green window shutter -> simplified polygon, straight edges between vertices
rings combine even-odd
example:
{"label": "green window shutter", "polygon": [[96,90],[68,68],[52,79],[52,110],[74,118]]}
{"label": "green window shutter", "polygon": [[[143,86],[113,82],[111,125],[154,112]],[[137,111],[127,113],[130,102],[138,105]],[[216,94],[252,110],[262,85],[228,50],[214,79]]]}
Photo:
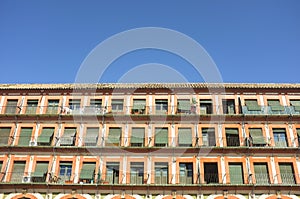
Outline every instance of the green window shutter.
{"label": "green window shutter", "polygon": [[22,178],[24,174],[25,166],[26,162],[24,161],[15,161],[13,167],[13,169],[11,177],[11,182],[22,182]]}
{"label": "green window shutter", "polygon": [[267,165],[266,163],[255,163],[254,166],[254,170],[255,174],[256,184],[269,184],[269,177]]}
{"label": "green window shutter", "polygon": [[300,137],[300,128],[298,128],[296,129],[298,137]]}
{"label": "green window shutter", "polygon": [[300,100],[290,100],[291,105],[294,106],[294,110],[296,111],[300,111]]}
{"label": "green window shutter", "polygon": [[207,100],[203,99],[204,100],[200,100],[200,104],[212,104],[212,100],[208,99]]}
{"label": "green window shutter", "polygon": [[82,170],[81,168],[80,177],[78,178],[82,179],[86,179],[90,180],[94,179],[94,175],[95,169],[96,164],[94,163],[83,163]]}
{"label": "green window shutter", "polygon": [[31,175],[34,177],[44,177],[47,172],[48,172],[48,168],[49,162],[37,162],[35,170],[33,174]]}
{"label": "green window shutter", "polygon": [[142,145],[144,144],[144,140],[145,128],[132,128],[131,137],[131,144],[133,143],[142,144]]}
{"label": "green window shutter", "polygon": [[293,167],[291,163],[279,163],[280,172],[281,178],[283,184],[295,184],[295,179],[293,169]]}
{"label": "green window shutter", "polygon": [[250,128],[249,131],[250,135],[252,139],[252,143],[255,144],[263,145],[267,143],[266,142],[262,132],[262,129],[260,128]]}
{"label": "green window shutter", "polygon": [[239,135],[238,129],[236,128],[226,128],[225,130],[226,134],[233,135]]}
{"label": "green window shutter", "polygon": [[95,127],[97,128],[90,127],[92,128],[87,128],[86,137],[85,135],[84,141],[85,145],[96,145],[97,143],[99,132],[99,128]]}
{"label": "green window shutter", "polygon": [[167,145],[168,143],[168,128],[158,128],[156,129],[155,130],[155,144],[163,144]]}
{"label": "green window shutter", "polygon": [[43,128],[41,135],[37,138],[37,143],[48,144],[50,145],[51,143],[50,144],[53,135],[54,133],[54,128]]}
{"label": "green window shutter", "polygon": [[100,99],[91,99],[90,102],[90,106],[94,106],[101,107],[102,105],[102,100]]}
{"label": "green window shutter", "polygon": [[232,184],[243,184],[243,173],[242,164],[240,163],[230,163],[229,166],[230,182]]}
{"label": "green window shutter", "polygon": [[178,144],[181,145],[192,145],[192,132],[191,128],[178,128]]}
{"label": "green window shutter", "polygon": [[62,134],[60,145],[62,146],[67,145],[65,146],[73,145],[74,140],[76,132],[76,128],[65,128],[64,131],[63,136]]}
{"label": "green window shutter", "polygon": [[10,136],[11,127],[1,127],[0,130],[0,146],[7,145],[8,145],[8,141]]}
{"label": "green window shutter", "polygon": [[3,163],[4,162],[0,161],[0,173],[2,171],[2,167]]}
{"label": "green window shutter", "polygon": [[284,109],[283,105],[282,107],[279,100],[269,100],[267,101],[269,106],[270,106],[273,111],[283,111]]}
{"label": "green window shutter", "polygon": [[190,111],[191,109],[191,105],[190,100],[178,100],[178,109],[185,111]]}
{"label": "green window shutter", "polygon": [[120,143],[120,139],[122,131],[122,129],[120,128],[110,128],[109,131],[108,139],[108,143],[111,143],[115,145],[119,145]]}
{"label": "green window shutter", "polygon": [[57,114],[58,112],[59,100],[48,100],[48,105],[46,113],[49,114]]}
{"label": "green window shutter", "polygon": [[37,109],[38,104],[38,100],[29,100],[27,101],[26,114],[35,114]]}
{"label": "green window shutter", "polygon": [[246,104],[248,110],[251,111],[260,111],[261,109],[261,108],[258,104],[257,100],[245,100],[245,104]]}
{"label": "green window shutter", "polygon": [[14,114],[16,113],[17,103],[18,105],[18,100],[7,100],[5,113],[10,114]]}
{"label": "green window shutter", "polygon": [[142,99],[135,99],[137,100],[133,100],[133,108],[131,108],[137,110],[141,110],[145,109],[146,104],[146,100]]}
{"label": "green window shutter", "polygon": [[34,129],[30,128],[21,128],[20,136],[19,139],[18,146],[29,146],[29,143],[31,139],[32,131]]}

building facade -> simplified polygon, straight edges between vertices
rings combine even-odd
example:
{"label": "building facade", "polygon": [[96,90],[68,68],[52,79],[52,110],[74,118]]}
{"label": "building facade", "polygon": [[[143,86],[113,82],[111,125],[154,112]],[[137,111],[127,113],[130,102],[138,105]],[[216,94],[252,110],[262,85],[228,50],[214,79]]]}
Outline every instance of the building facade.
{"label": "building facade", "polygon": [[177,199],[181,198],[190,199],[300,199],[300,84],[228,84],[182,83],[176,84],[32,84],[0,84],[0,199],[16,199],[20,198],[43,199],[66,199],[70,198],[87,199]]}

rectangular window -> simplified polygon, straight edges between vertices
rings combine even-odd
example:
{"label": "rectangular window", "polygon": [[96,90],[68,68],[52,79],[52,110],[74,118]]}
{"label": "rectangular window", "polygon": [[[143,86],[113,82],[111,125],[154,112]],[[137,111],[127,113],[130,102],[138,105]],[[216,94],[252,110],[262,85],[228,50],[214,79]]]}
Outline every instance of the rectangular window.
{"label": "rectangular window", "polygon": [[191,111],[191,104],[189,99],[178,99],[177,102],[177,113],[190,113]]}
{"label": "rectangular window", "polygon": [[11,127],[0,127],[0,146],[4,146],[9,144],[8,143],[10,136]]}
{"label": "rectangular window", "polygon": [[95,178],[95,173],[96,163],[94,162],[84,162],[81,169],[79,177],[79,181],[85,183],[90,183],[94,182]]}
{"label": "rectangular window", "polygon": [[26,114],[36,114],[38,104],[38,100],[27,100]]}
{"label": "rectangular window", "polygon": [[19,139],[18,144],[18,146],[29,146],[32,134],[32,132],[33,128],[21,128]]}
{"label": "rectangular window", "polygon": [[144,184],[144,163],[142,162],[131,162],[130,167],[130,184]]}
{"label": "rectangular window", "polygon": [[168,128],[155,128],[155,140],[154,140],[156,148],[157,147],[164,147],[168,146]]}
{"label": "rectangular window", "polygon": [[214,183],[219,183],[218,165],[217,163],[216,163],[204,163],[204,180],[207,184]]}
{"label": "rectangular window", "polygon": [[226,140],[227,146],[240,146],[240,144],[239,133],[238,128],[226,128],[225,130],[226,136]]}
{"label": "rectangular window", "polygon": [[135,147],[142,147],[144,146],[144,142],[145,128],[132,128],[130,143],[130,146]]}
{"label": "rectangular window", "polygon": [[11,177],[11,182],[22,182],[22,181],[24,174],[25,167],[26,163],[25,161],[14,161],[13,169]]}
{"label": "rectangular window", "polygon": [[125,100],[121,99],[113,99],[111,103],[112,111],[115,112],[122,112],[123,110],[123,104],[124,102],[123,101]]}
{"label": "rectangular window", "polygon": [[216,146],[215,132],[215,128],[202,128],[202,140],[203,146]]}
{"label": "rectangular window", "polygon": [[20,109],[18,107],[18,100],[7,100],[5,112],[7,114],[14,114],[19,113]]}
{"label": "rectangular window", "polygon": [[114,127],[110,127],[109,130],[109,132],[106,144],[108,146],[120,146],[121,137],[122,129],[123,128]]}
{"label": "rectangular window", "polygon": [[290,105],[294,110],[295,112],[299,113],[300,111],[300,100],[290,100]]}
{"label": "rectangular window", "polygon": [[49,162],[36,162],[36,165],[34,173],[33,171],[31,178],[32,176],[32,182],[45,182],[46,180],[47,175],[48,171],[48,168]]}
{"label": "rectangular window", "polygon": [[287,141],[286,134],[286,130],[283,128],[273,128],[273,133],[275,146],[278,147],[286,147],[288,146]]}
{"label": "rectangular window", "polygon": [[168,163],[166,162],[156,162],[155,165],[155,184],[168,184]]}
{"label": "rectangular window", "polygon": [[61,178],[62,182],[69,181],[71,180],[72,172],[72,162],[60,162],[59,167],[59,177]]}
{"label": "rectangular window", "polygon": [[84,146],[96,146],[98,141],[99,129],[98,127],[88,127],[86,131],[86,134],[84,138]]}
{"label": "rectangular window", "polygon": [[52,142],[53,138],[54,131],[54,127],[46,127],[42,129],[42,133],[40,135],[37,139],[37,142],[38,146],[50,146]]}
{"label": "rectangular window", "polygon": [[243,184],[244,180],[243,170],[242,163],[229,163],[229,167],[230,181],[231,184]]}
{"label": "rectangular window", "polygon": [[254,170],[255,174],[256,184],[268,184],[270,183],[268,169],[267,163],[254,163]]}
{"label": "rectangular window", "polygon": [[48,105],[47,109],[46,114],[58,114],[59,100],[48,100]]}
{"label": "rectangular window", "polygon": [[265,146],[267,144],[261,128],[249,128],[250,140],[250,147],[251,145],[254,146]]}
{"label": "rectangular window", "polygon": [[261,106],[259,106],[257,100],[255,99],[246,99],[245,102],[246,107],[247,105],[247,110],[250,111],[261,111]]}
{"label": "rectangular window", "polygon": [[279,113],[283,111],[284,111],[284,107],[281,105],[279,100],[267,100],[268,105],[270,109],[271,113],[276,113],[274,114]]}
{"label": "rectangular window", "polygon": [[166,99],[156,99],[155,102],[155,106],[156,114],[167,114],[168,112],[168,100]]}
{"label": "rectangular window", "polygon": [[191,147],[192,145],[192,129],[190,128],[178,128],[178,146],[183,147]]}
{"label": "rectangular window", "polygon": [[91,107],[100,108],[102,107],[102,99],[90,99],[90,105]]}
{"label": "rectangular window", "polygon": [[84,111],[85,114],[103,114],[104,109],[102,109],[102,99],[90,99],[90,104],[89,106],[85,106]]}
{"label": "rectangular window", "polygon": [[80,99],[70,99],[69,102],[69,108],[73,111],[79,110],[80,109],[81,101]]}
{"label": "rectangular window", "polygon": [[106,178],[105,182],[106,181],[110,184],[119,184],[119,167],[120,167],[118,162],[107,162],[106,167]]}
{"label": "rectangular window", "polygon": [[179,183],[182,184],[193,184],[193,163],[179,163]]}
{"label": "rectangular window", "polygon": [[133,106],[131,112],[132,110],[132,114],[145,114],[146,102],[146,100],[144,99],[134,99],[133,102]]}
{"label": "rectangular window", "polygon": [[64,132],[61,138],[60,139],[60,146],[75,146],[76,136],[76,128],[74,127],[70,127],[72,128],[66,128],[65,127]]}
{"label": "rectangular window", "polygon": [[213,112],[213,104],[211,99],[206,100],[202,99],[204,100],[200,100],[200,114],[203,115],[208,114],[212,114]]}
{"label": "rectangular window", "polygon": [[223,110],[223,114],[235,114],[235,103],[233,99],[223,99],[222,102]]}
{"label": "rectangular window", "polygon": [[293,170],[293,166],[292,163],[279,163],[280,174],[281,178],[282,184],[295,184],[295,175]]}

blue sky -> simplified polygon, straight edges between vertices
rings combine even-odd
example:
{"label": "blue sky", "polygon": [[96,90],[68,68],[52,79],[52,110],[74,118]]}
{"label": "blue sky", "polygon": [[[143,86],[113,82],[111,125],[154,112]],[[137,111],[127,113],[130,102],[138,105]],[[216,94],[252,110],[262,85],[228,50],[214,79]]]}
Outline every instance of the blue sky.
{"label": "blue sky", "polygon": [[[1,74],[0,83],[70,83],[75,82],[80,66],[93,49],[102,42],[114,35],[130,29],[146,27],[159,27],[174,30],[184,34],[198,42],[207,52],[215,63],[224,82],[279,82],[298,83],[300,78],[300,0],[239,0],[175,1],[171,0],[159,1],[113,1],[55,0],[48,1],[30,0],[0,0],[0,62]],[[152,81],[150,77],[162,73],[160,81],[173,81],[167,77],[177,77],[169,74],[167,68],[175,70],[189,82],[203,82],[203,77],[193,67],[191,63],[172,53],[156,49],[145,49],[131,52],[121,56],[112,63],[100,78],[99,82],[120,82],[124,74],[138,66],[142,66],[147,69],[139,80]],[[149,70],[149,63],[156,63],[156,67]],[[133,82],[138,80],[127,78]]]}

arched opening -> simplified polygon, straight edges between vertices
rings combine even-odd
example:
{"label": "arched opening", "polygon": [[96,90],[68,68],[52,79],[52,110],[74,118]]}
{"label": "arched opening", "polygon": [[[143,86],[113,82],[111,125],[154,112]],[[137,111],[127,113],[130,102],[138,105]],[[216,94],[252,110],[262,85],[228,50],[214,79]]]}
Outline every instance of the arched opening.
{"label": "arched opening", "polygon": [[111,198],[112,199],[136,199],[136,198],[130,195],[125,194],[125,196],[121,197],[121,195],[118,195]]}
{"label": "arched opening", "polygon": [[277,195],[273,195],[266,198],[267,199],[280,199],[278,198],[283,199],[292,199],[292,198],[284,195],[280,195],[280,197],[277,196]]}
{"label": "arched opening", "polygon": [[229,195],[229,196],[226,197],[222,196],[218,196],[214,198],[216,199],[240,199],[238,197]]}
{"label": "arched opening", "polygon": [[168,195],[170,196],[166,196],[161,199],[187,199],[181,195],[175,195],[177,196]]}
{"label": "arched opening", "polygon": [[38,199],[38,198],[31,194],[27,194],[29,193],[25,194],[19,194],[11,198],[12,199]]}
{"label": "arched opening", "polygon": [[79,194],[69,194],[67,195],[66,195],[60,198],[61,199],[86,199],[86,198]]}

